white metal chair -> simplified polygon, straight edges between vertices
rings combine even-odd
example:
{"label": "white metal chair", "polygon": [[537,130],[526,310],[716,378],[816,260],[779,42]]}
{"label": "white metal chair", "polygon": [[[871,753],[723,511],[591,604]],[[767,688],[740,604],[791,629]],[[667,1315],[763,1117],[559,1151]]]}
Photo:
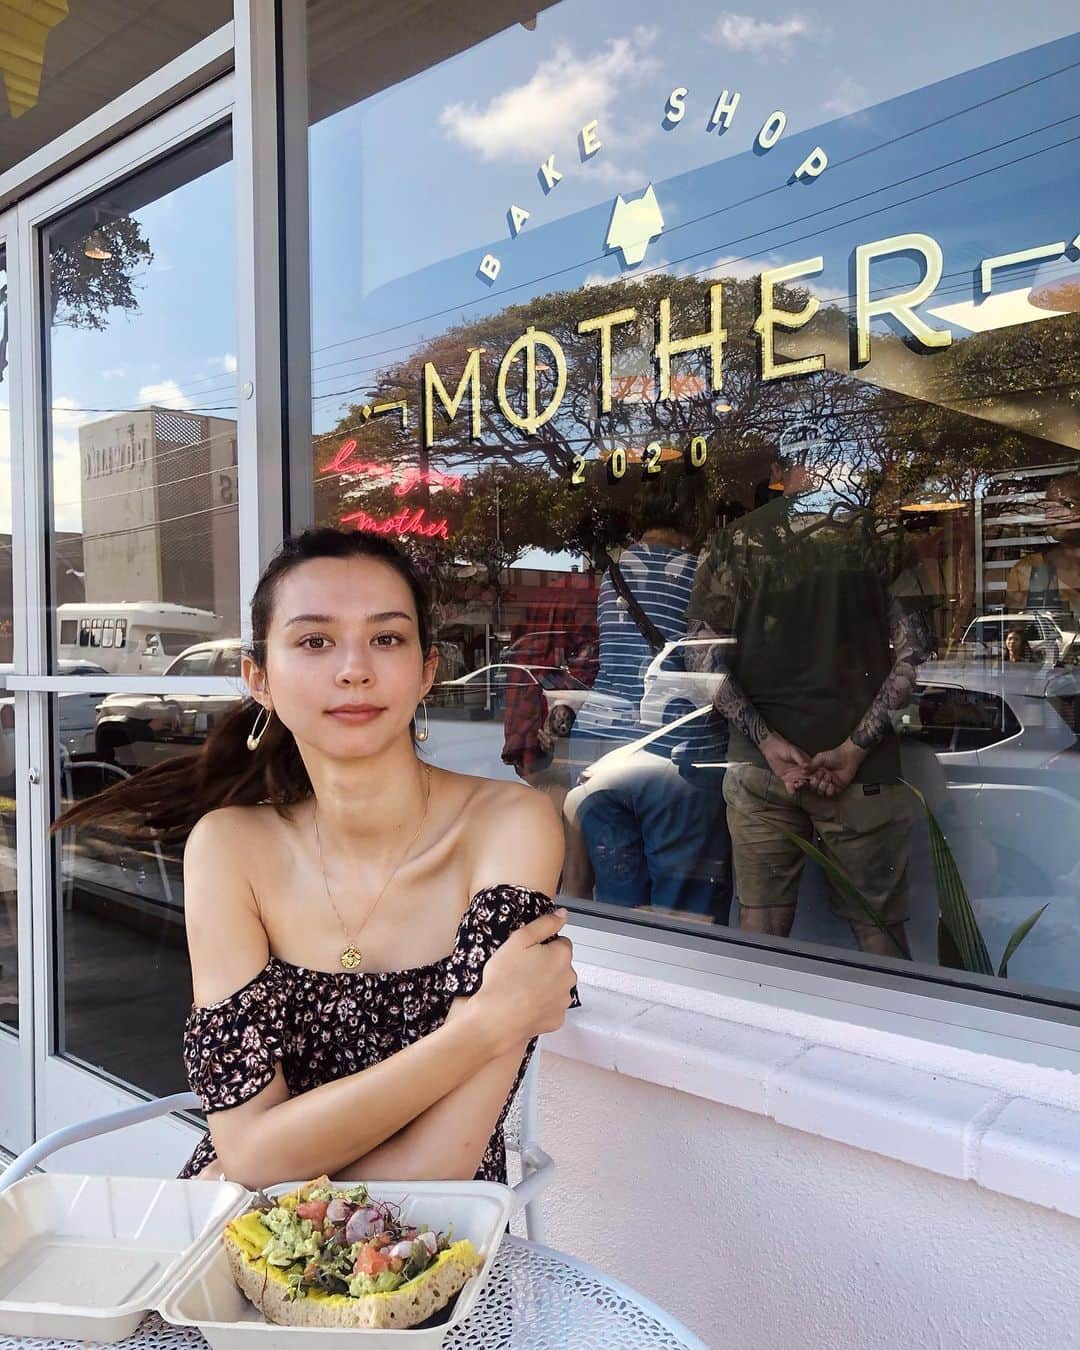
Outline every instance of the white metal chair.
{"label": "white metal chair", "polygon": [[[531,1241],[543,1243],[545,1239],[539,1196],[554,1177],[555,1163],[540,1147],[537,1140],[539,1108],[539,1047],[531,1061],[507,1120],[504,1132],[508,1151],[518,1153],[522,1177],[513,1187],[518,1212],[524,1208],[527,1234]],[[23,1151],[0,1175],[0,1192],[33,1171],[52,1154],[66,1146],[179,1111],[199,1109],[201,1103],[195,1094],[188,1092],[155,1099],[61,1128],[40,1139]]]}

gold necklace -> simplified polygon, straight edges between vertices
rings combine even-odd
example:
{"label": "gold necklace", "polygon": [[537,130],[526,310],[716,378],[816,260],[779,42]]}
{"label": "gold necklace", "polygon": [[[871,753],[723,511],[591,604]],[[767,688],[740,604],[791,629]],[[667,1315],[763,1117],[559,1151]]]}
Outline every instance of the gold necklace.
{"label": "gold necklace", "polygon": [[[320,865],[329,902],[345,934],[346,945],[340,954],[340,964],[347,970],[354,970],[362,963],[363,953],[350,938],[349,931],[333,899],[326,871],[318,826],[316,801],[313,818]],[[423,765],[426,786],[424,808],[418,828],[396,864],[392,869],[356,933],[357,939],[369,920],[393,878],[398,873],[421,834],[426,820],[430,798],[430,766]]]}

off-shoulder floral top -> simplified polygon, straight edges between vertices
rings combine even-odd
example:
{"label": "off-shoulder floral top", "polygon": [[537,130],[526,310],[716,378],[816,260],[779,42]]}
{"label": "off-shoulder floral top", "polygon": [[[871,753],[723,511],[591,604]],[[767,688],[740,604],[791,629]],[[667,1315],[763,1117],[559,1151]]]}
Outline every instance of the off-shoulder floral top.
{"label": "off-shoulder floral top", "polygon": [[[542,892],[505,884],[483,889],[473,896],[459,925],[452,951],[433,964],[393,972],[325,971],[295,966],[273,955],[254,979],[219,1003],[191,1009],[184,1032],[183,1053],[189,1083],[208,1113],[228,1109],[249,1100],[270,1083],[280,1060],[290,1095],[296,1095],[375,1065],[442,1026],[454,998],[477,992],[486,962],[516,929],[555,908],[552,899]],[[507,1181],[503,1123],[535,1046],[535,1040],[528,1047],[475,1179]],[[210,1133],[206,1134],[179,1175],[185,1179],[196,1175],[216,1157]],[[575,989],[570,1006],[580,1006]]]}

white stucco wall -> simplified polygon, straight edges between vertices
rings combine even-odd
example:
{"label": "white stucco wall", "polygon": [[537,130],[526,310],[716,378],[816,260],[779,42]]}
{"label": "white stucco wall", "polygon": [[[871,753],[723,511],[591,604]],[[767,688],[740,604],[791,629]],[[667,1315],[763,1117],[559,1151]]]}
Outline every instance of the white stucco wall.
{"label": "white stucco wall", "polygon": [[666,1307],[716,1350],[991,1350],[1069,1350],[1080,1343],[1080,1220],[955,1179],[781,1125],[766,1117],[547,1052],[543,1062],[542,1141],[559,1168],[544,1203],[548,1241],[621,1279]]}

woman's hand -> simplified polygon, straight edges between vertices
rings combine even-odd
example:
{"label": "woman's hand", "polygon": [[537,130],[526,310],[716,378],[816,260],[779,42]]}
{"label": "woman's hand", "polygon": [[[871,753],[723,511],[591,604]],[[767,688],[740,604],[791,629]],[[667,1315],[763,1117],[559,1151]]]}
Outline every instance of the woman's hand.
{"label": "woman's hand", "polygon": [[515,931],[488,961],[484,969],[481,987],[472,1000],[475,1011],[481,1010],[505,1041],[505,1050],[524,1044],[537,1035],[557,1030],[562,1026],[577,977],[572,964],[572,945],[569,939],[557,936],[568,918],[564,909],[539,918]]}

